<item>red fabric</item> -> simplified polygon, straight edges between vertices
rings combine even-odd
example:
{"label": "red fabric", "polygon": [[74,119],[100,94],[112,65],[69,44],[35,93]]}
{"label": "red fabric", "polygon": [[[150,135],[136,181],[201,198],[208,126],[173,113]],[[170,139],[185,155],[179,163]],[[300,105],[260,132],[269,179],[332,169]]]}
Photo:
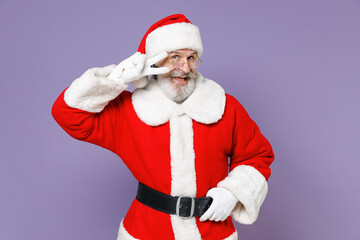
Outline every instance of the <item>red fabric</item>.
{"label": "red fabric", "polygon": [[[90,113],[67,106],[63,99],[63,92],[53,105],[52,113],[55,119],[65,131],[73,137],[80,140],[90,142],[108,149],[119,155],[137,180],[157,190],[167,194],[171,193],[170,136],[169,123],[154,127],[146,125],[137,117],[131,102],[131,92],[124,91],[121,95],[109,103],[101,113]],[[230,95],[226,95],[226,105],[223,117],[217,123],[206,125],[193,120],[194,142],[197,197],[204,197],[209,189],[215,186],[228,175],[228,170],[243,164],[253,166],[268,180],[270,173],[270,165],[274,157],[270,144],[260,132],[258,128],[237,100]],[[154,210],[134,200],[124,220],[124,225],[126,229],[133,237],[147,240],[158,239],[174,239],[169,215]],[[198,228],[203,240],[224,239],[232,234],[235,230],[230,216],[226,221],[220,222],[207,221],[202,223],[196,218]]]}
{"label": "red fabric", "polygon": [[176,23],[184,22],[191,23],[184,15],[180,14],[173,14],[175,15],[171,15],[160,20],[151,26],[146,33],[142,39],[139,46],[138,51],[139,52],[143,54],[145,54],[145,49],[147,36],[153,31],[158,28],[163,26],[171,24]]}

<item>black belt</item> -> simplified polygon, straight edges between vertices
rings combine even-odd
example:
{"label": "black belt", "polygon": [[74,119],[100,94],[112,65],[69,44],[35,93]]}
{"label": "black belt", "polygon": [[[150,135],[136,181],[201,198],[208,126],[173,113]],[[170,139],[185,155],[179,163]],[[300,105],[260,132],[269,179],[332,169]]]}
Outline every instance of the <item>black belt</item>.
{"label": "black belt", "polygon": [[136,199],[145,205],[162,212],[179,216],[183,218],[190,218],[196,216],[201,216],[210,206],[212,202],[212,197],[197,198],[185,197],[184,196],[176,197],[159,192],[139,182],[137,194]]}

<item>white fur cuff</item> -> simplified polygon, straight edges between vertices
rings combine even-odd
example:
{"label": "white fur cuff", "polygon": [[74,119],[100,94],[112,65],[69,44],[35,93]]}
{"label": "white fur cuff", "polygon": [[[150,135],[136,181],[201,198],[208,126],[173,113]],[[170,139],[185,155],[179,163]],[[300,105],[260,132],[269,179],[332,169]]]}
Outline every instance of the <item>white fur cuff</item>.
{"label": "white fur cuff", "polygon": [[123,82],[120,80],[113,80],[106,78],[106,77],[116,65],[111,65],[103,68],[93,68],[88,70],[79,78],[75,80],[65,92],[64,96],[64,100],[69,107],[80,109],[89,112],[101,112],[108,103],[110,101],[117,97],[120,93],[128,87],[128,84]]}
{"label": "white fur cuff", "polygon": [[223,181],[219,182],[217,186],[224,188],[230,191],[239,201],[232,213],[233,218],[240,223],[245,224],[251,224],[255,222],[257,218],[262,204],[267,194],[268,190],[268,185],[266,180],[262,174],[254,168],[250,166],[244,165],[240,165],[233,169],[229,174]]}

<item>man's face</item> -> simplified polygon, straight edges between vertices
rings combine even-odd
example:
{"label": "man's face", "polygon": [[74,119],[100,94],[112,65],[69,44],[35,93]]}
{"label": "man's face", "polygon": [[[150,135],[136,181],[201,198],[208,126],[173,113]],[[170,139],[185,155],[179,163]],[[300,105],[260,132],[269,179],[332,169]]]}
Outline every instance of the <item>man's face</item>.
{"label": "man's face", "polygon": [[161,67],[166,67],[170,68],[170,72],[158,76],[158,82],[160,87],[167,96],[173,100],[179,103],[184,101],[191,94],[195,87],[196,68],[196,64],[197,56],[196,51],[189,49],[180,49],[172,52],[168,52],[168,57],[158,64]]}
{"label": "man's face", "polygon": [[[181,49],[170,52],[168,52],[168,57],[164,60],[161,63],[161,67],[168,67],[170,68],[170,72],[166,74],[163,75],[163,77],[171,77],[171,82],[174,87],[179,86],[185,86],[187,83],[190,77],[187,75],[195,74],[195,68],[196,67],[192,66],[192,63],[196,62],[197,56],[197,55],[196,51],[189,49]],[[175,72],[174,71],[178,72],[178,74],[171,74]],[[174,76],[171,75],[176,75]]]}

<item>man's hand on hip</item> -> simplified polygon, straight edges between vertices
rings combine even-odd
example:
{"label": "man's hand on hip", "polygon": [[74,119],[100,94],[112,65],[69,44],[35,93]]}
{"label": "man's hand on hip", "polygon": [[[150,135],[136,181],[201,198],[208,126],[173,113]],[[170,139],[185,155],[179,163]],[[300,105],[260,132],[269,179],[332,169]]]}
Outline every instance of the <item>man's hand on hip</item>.
{"label": "man's hand on hip", "polygon": [[207,211],[201,216],[199,220],[202,221],[210,220],[213,221],[223,221],[229,217],[232,211],[235,207],[238,201],[232,193],[227,190],[223,188],[217,187],[216,187],[209,190],[206,196],[208,197],[212,197],[213,199],[212,203]]}

